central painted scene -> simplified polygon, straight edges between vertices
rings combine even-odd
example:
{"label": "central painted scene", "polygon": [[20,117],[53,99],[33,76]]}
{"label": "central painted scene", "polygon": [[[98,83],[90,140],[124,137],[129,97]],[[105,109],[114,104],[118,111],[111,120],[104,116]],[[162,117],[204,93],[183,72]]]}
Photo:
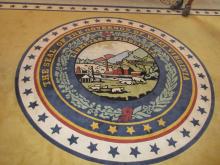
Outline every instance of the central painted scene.
{"label": "central painted scene", "polygon": [[120,101],[132,100],[140,98],[146,95],[152,91],[156,85],[158,81],[159,77],[159,69],[155,61],[152,56],[142,49],[136,46],[129,43],[118,41],[104,41],[89,46],[82,51],[79,55],[76,60],[75,67],[75,74],[78,80],[87,90],[96,95],[108,98],[114,100],[122,100]]}

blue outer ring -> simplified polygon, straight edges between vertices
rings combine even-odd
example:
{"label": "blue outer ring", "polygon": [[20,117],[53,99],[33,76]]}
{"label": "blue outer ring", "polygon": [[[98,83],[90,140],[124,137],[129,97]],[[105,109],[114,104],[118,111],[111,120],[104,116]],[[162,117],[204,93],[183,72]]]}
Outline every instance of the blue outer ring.
{"label": "blue outer ring", "polygon": [[127,165],[125,164],[134,165],[143,165],[157,163],[166,160],[175,156],[183,152],[195,143],[201,136],[204,132],[208,126],[211,120],[214,111],[215,97],[213,85],[209,74],[203,63],[201,61],[190,48],[171,35],[165,32],[164,31],[146,24],[144,24],[148,26],[158,30],[172,37],[178,41],[182,44],[188,49],[190,50],[194,57],[196,57],[199,62],[200,62],[206,73],[210,84],[211,96],[212,101],[209,115],[203,127],[197,135],[188,143],[184,146],[178,150],[165,156],[163,156],[159,158],[143,161],[127,163],[110,161],[93,158],[79,153],[75,151],[70,149],[63,145],[59,143],[50,137],[38,127],[26,111],[20,96],[18,84],[19,84],[19,73],[21,66],[22,63],[27,53],[33,46],[38,40],[48,33],[56,29],[65,25],[73,22],[87,19],[104,18],[108,18],[119,19],[136,22],[143,24],[140,22],[126,19],[122,18],[112,17],[89,17],[91,18],[86,18],[73,21],[66,23],[56,27],[45,33],[36,39],[28,48],[22,56],[22,57],[19,63],[16,71],[15,82],[15,89],[17,100],[21,108],[23,113],[26,117],[33,127],[35,129],[45,138],[51,142],[51,143],[68,152],[72,154],[87,160],[105,164],[114,165]]}

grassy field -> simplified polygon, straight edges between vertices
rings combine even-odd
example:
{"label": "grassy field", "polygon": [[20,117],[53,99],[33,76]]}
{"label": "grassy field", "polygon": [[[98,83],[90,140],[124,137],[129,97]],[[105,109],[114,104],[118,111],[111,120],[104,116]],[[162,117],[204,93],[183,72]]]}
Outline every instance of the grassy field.
{"label": "grassy field", "polygon": [[[147,80],[147,82],[140,84],[126,85],[128,84],[122,84],[118,81],[114,80],[105,80],[105,81],[98,83],[83,83],[83,86],[93,93],[100,96],[103,96],[114,99],[123,98],[121,99],[128,100],[130,95],[130,97],[139,98],[140,96],[141,95],[146,95],[146,93],[151,91],[155,86],[157,82],[156,80]],[[104,86],[108,86],[108,88],[124,88],[125,92],[121,93],[102,92],[97,92],[93,91],[90,87],[95,85],[96,84],[101,84],[102,88]]]}

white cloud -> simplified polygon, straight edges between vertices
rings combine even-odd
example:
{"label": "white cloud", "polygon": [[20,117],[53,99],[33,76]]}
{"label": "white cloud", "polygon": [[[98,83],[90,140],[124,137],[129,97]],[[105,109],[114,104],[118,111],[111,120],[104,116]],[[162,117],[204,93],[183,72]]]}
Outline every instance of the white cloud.
{"label": "white cloud", "polygon": [[88,58],[89,59],[95,59],[99,57],[101,57],[106,54],[111,54],[115,55],[122,52],[127,50],[132,51],[138,48],[137,46],[124,42],[118,41],[103,41],[105,42],[100,42],[92,45],[83,50],[78,57],[82,59],[84,58],[84,59]]}

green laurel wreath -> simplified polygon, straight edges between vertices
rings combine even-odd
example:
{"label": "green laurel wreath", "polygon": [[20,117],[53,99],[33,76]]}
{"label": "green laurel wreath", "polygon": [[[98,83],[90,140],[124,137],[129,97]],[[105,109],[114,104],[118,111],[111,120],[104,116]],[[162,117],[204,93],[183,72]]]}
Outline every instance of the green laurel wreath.
{"label": "green laurel wreath", "polygon": [[167,70],[167,74],[166,76],[167,80],[165,84],[165,87],[161,93],[158,97],[156,97],[155,101],[151,101],[149,105],[147,107],[146,105],[140,106],[134,109],[132,117],[132,119],[142,119],[151,116],[152,112],[159,112],[163,110],[171,101],[175,92],[174,91],[175,87],[176,89],[178,79],[176,71],[174,67],[169,63],[168,62],[165,66],[166,72]]}
{"label": "green laurel wreath", "polygon": [[[61,92],[68,101],[77,108],[84,110],[89,115],[91,115],[105,119],[113,121],[117,121],[122,114],[121,109],[118,108],[116,109],[110,106],[103,106],[94,102],[92,102],[80,94],[78,92],[74,87],[74,84],[70,84],[70,82],[67,73],[67,64],[70,58],[77,58],[73,51],[79,44],[73,42],[68,44],[68,45],[62,52],[62,56],[58,57],[55,70],[55,79]],[[170,62],[170,57],[159,48],[152,46],[151,48],[153,53],[161,59],[165,64],[165,69],[167,73],[166,77],[167,79],[166,84],[165,82],[165,87],[159,96],[154,100],[156,101],[151,101],[149,105],[143,105],[135,108],[133,112],[132,119],[142,119],[148,117],[150,117],[153,112],[159,112],[171,102],[174,94],[174,90],[177,85],[178,77],[174,66]]]}

